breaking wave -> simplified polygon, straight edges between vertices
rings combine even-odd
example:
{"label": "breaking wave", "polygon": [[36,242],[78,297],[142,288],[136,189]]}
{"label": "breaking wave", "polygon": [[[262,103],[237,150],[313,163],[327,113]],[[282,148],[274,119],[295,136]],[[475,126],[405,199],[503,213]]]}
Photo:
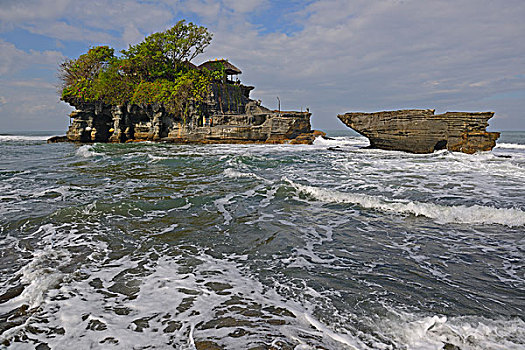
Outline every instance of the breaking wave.
{"label": "breaking wave", "polygon": [[391,311],[396,315],[392,318],[387,318],[381,321],[380,330],[383,334],[391,339],[401,347],[412,350],[449,349],[522,349],[521,343],[525,335],[524,327],[525,322],[519,318],[494,320],[472,316],[450,317],[436,315],[424,317],[408,313]]}
{"label": "breaking wave", "polygon": [[463,205],[453,206],[448,206],[412,201],[390,201],[377,196],[352,193],[346,193],[310,186],[298,184],[286,179],[284,179],[288,182],[298,191],[309,195],[322,202],[332,202],[356,204],[364,208],[377,210],[387,212],[393,212],[401,214],[409,214],[417,216],[424,216],[433,219],[439,223],[483,224],[498,224],[512,227],[525,225],[525,212],[519,209],[513,208],[497,208],[477,205],[467,206]]}
{"label": "breaking wave", "polygon": [[17,135],[0,135],[0,142],[6,142],[10,141],[11,142],[16,141],[20,142],[27,141],[45,141],[51,137],[51,135],[45,136],[40,136],[42,135],[37,136]]}
{"label": "breaking wave", "polygon": [[94,151],[92,145],[84,145],[80,147],[79,147],[76,152],[76,155],[80,157],[89,158],[99,155],[101,155],[100,154]]}
{"label": "breaking wave", "polygon": [[521,149],[525,150],[525,145],[523,144],[505,143],[498,143],[496,146],[496,148],[513,149]]}
{"label": "breaking wave", "polygon": [[317,137],[314,142],[314,146],[330,146],[328,147],[339,146],[364,147],[369,146],[370,143],[366,137],[333,137],[327,138],[321,137]]}

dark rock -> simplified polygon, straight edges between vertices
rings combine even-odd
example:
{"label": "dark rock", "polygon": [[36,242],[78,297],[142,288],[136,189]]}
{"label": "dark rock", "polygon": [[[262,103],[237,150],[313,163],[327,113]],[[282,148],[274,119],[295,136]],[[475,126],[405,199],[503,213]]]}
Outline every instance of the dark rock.
{"label": "dark rock", "polygon": [[332,151],[342,152],[344,151],[341,147],[337,146],[333,147],[328,147],[327,150]]}
{"label": "dark rock", "polygon": [[55,143],[64,142],[68,142],[69,140],[67,136],[53,136],[47,140],[47,143]]}
{"label": "dark rock", "polygon": [[443,114],[435,115],[432,109],[424,110],[409,110],[387,111],[371,113],[348,113],[337,116],[343,123],[369,139],[371,147],[389,150],[396,150],[414,153],[431,153],[437,150],[445,149],[472,154],[478,151],[490,151],[495,145],[500,134],[496,132],[487,132],[488,120],[495,114],[491,112],[448,112]]}
{"label": "dark rock", "polygon": [[234,338],[238,338],[242,337],[246,335],[253,334],[249,332],[248,332],[242,328],[239,328],[235,330],[235,331],[228,334],[229,336]]}
{"label": "dark rock", "polygon": [[196,341],[195,344],[195,348],[198,350],[223,350],[224,348],[215,343],[211,341]]}
{"label": "dark rock", "polygon": [[23,285],[19,285],[9,289],[4,293],[1,295],[0,296],[0,304],[3,303],[4,303],[20,295],[23,291],[25,287]]}

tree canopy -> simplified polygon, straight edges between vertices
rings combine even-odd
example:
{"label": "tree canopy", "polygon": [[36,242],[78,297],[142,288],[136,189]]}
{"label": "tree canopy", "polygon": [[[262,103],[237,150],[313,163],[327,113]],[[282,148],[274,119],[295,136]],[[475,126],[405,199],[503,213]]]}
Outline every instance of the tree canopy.
{"label": "tree canopy", "polygon": [[211,43],[212,35],[203,27],[197,26],[192,23],[186,24],[183,19],[174,26],[164,32],[152,34],[136,45],[130,45],[129,50],[122,50],[121,52],[135,70],[144,80],[155,79],[161,77],[168,77],[178,71],[178,65],[184,61],[190,61],[203,52],[206,47]]}
{"label": "tree canopy", "polygon": [[209,92],[210,83],[214,80],[220,80],[224,73],[219,70],[211,72],[206,69],[197,69],[189,62],[203,52],[211,42],[212,34],[204,27],[182,20],[167,30],[149,35],[143,41],[120,52],[121,56],[115,56],[114,49],[107,46],[93,47],[76,59],[68,59],[60,65],[59,76],[62,81],[61,98],[68,103],[99,101],[109,104],[145,104],[162,103],[173,112],[180,111],[189,100],[202,101]]}

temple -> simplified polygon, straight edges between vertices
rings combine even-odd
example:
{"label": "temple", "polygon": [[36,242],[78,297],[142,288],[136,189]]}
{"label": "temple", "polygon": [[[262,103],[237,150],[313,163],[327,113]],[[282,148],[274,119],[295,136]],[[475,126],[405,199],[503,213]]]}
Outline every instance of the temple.
{"label": "temple", "polygon": [[[188,101],[184,115],[171,113],[162,103],[146,104],[132,104],[110,105],[100,101],[88,102],[78,99],[64,100],[77,109],[70,114],[71,122],[65,140],[75,142],[113,142],[117,143],[146,140],[183,143],[312,143],[316,136],[324,133],[312,131],[310,121],[311,114],[307,112],[271,110],[262,106],[260,102],[250,98],[250,93],[255,87],[243,85],[238,78],[242,71],[226,60],[205,61],[199,67],[187,62],[191,69],[223,69],[224,73],[222,78],[211,83],[204,101]],[[60,140],[56,139],[49,142]]]}

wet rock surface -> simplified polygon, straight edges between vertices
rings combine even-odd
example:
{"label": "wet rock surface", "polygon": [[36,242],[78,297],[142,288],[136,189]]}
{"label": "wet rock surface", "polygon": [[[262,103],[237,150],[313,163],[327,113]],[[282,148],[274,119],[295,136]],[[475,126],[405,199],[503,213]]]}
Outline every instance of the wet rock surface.
{"label": "wet rock surface", "polygon": [[446,149],[470,154],[480,151],[490,151],[495,145],[500,134],[496,132],[487,132],[488,120],[493,117],[494,112],[447,112],[443,114],[434,114],[435,110],[431,109],[419,110],[414,109],[410,110],[387,111],[370,113],[348,113],[337,116],[343,123],[369,139],[371,147],[388,150],[395,150],[416,153],[431,153],[437,150]]}

